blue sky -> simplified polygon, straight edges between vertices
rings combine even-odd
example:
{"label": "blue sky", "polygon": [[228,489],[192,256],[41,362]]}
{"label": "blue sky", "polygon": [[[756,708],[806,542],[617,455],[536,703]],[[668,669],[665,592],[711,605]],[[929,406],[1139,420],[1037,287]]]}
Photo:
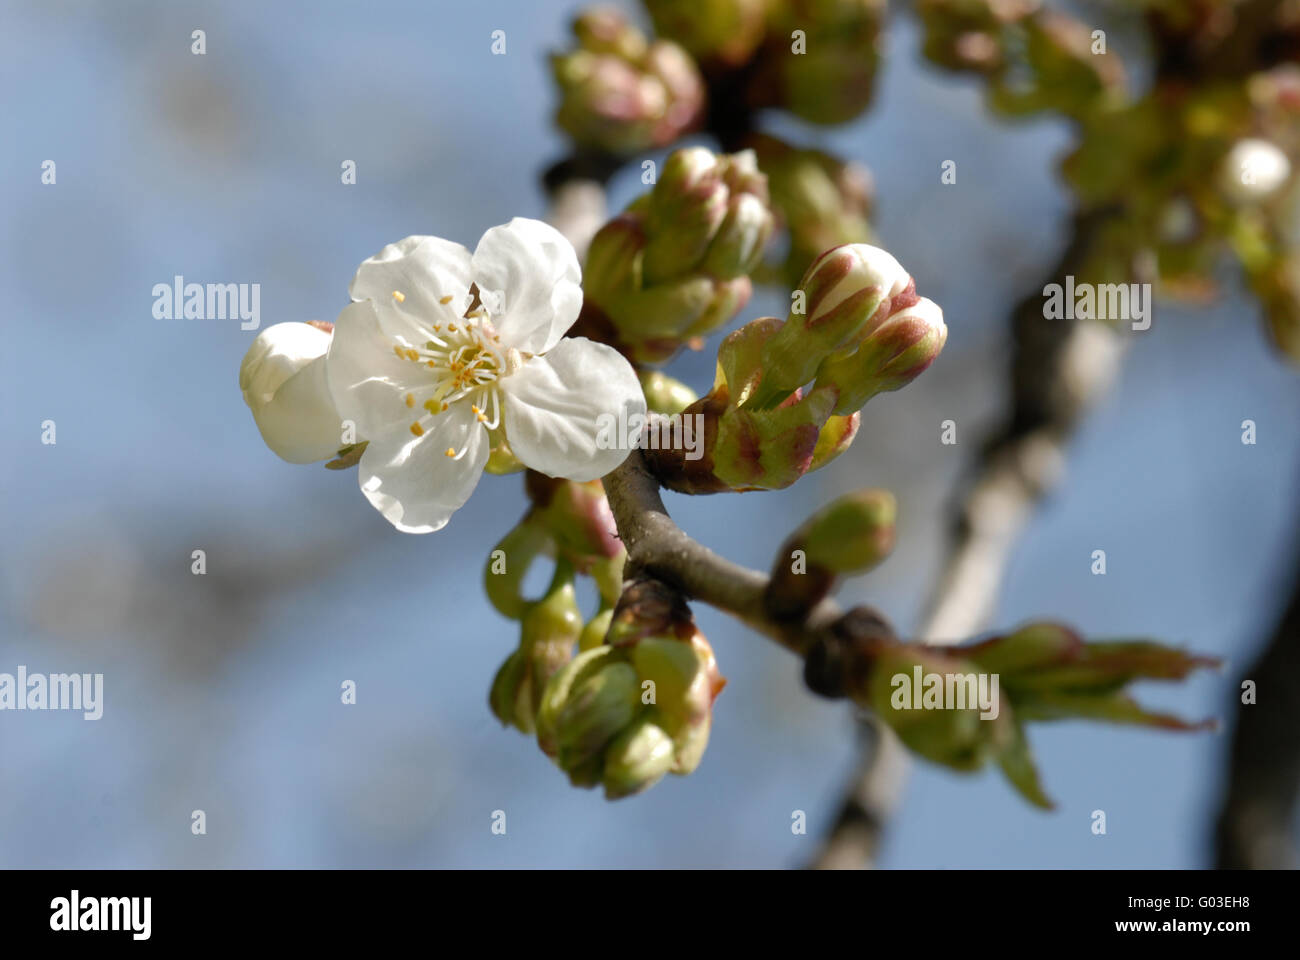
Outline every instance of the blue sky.
{"label": "blue sky", "polygon": [[[0,796],[0,863],[10,866],[796,866],[809,857],[855,759],[850,710],[807,694],[791,657],[706,607],[696,611],[729,680],[702,768],[619,804],[570,788],[527,738],[500,728],[485,706],[491,676],[516,639],[477,587],[487,553],[524,507],[518,478],[489,478],[444,532],[420,538],[394,533],[357,493],[354,476],[281,463],[262,444],[236,386],[238,362],[254,335],[234,321],[155,320],[151,287],[172,280],[261,283],[262,323],[334,318],[359,261],[408,233],[434,233],[472,246],[486,227],[546,210],[537,174],[563,153],[543,54],[563,41],[573,2],[4,4],[0,46],[3,320],[4,553],[0,560],[0,669],[104,671],[106,714],[94,724],[56,713],[0,715],[0,742],[11,774]],[[998,606],[999,626],[1050,615],[1095,636],[1148,635],[1231,659],[1227,671],[1141,692],[1148,701],[1192,717],[1224,714],[1236,679],[1279,611],[1300,458],[1300,379],[1269,353],[1253,304],[1227,276],[1223,299],[1209,309],[1157,305],[1153,329],[1135,339],[1121,381],[1072,446],[1069,475],[1016,550]],[[945,311],[951,339],[939,362],[907,390],[872,400],[851,453],[788,491],[709,498],[668,497],[669,510],[694,537],[732,558],[762,568],[789,530],[820,501],[859,486],[888,486],[901,497],[897,554],[842,595],[880,605],[905,631],[915,626],[940,555],[949,491],[1000,409],[1006,313],[1056,259],[1068,202],[1053,173],[1070,131],[1056,122],[1000,126],[982,110],[977,88],[921,66],[915,28],[897,21],[873,112],[849,129],[821,130],[778,119],[773,129],[869,164],[877,181],[880,237]],[[916,764],[881,862],[890,867],[1204,866],[1227,737],[1179,736],[1069,723],[1030,732],[1056,813],[1028,810],[994,772],[967,777]],[[672,371],[702,389],[713,368],[711,352],[685,357]],[[741,319],[782,312],[783,290],[759,293]],[[640,186],[632,170],[614,179],[614,204],[628,201]],[[209,576],[189,575],[191,549],[208,551]],[[939,422],[958,419],[959,444],[940,445]],[[191,810],[207,812],[208,836],[190,835]],[[938,185],[943,160],[957,160],[958,184]],[[1107,550],[1108,575],[1090,574],[1092,550]],[[339,705],[340,682],[357,682],[357,705]],[[492,30],[507,30],[507,55],[490,55]],[[1092,810],[1107,810],[1108,835],[1090,833]],[[795,809],[809,814],[809,836],[790,833]],[[43,420],[57,421],[57,445],[39,444]],[[357,162],[357,185],[340,184],[341,161]],[[57,185],[39,183],[43,160],[57,161]],[[1257,421],[1257,444],[1240,443],[1241,421]],[[194,28],[206,30],[207,54],[189,53]],[[488,830],[496,809],[507,811],[506,837]]]}

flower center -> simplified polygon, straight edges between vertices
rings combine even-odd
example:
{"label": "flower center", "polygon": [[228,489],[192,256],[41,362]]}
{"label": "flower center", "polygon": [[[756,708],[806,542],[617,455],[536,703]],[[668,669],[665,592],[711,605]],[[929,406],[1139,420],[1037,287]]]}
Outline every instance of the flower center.
{"label": "flower center", "polygon": [[[507,360],[487,312],[481,306],[468,312],[463,319],[453,323],[428,325],[424,331],[429,338],[417,346],[400,339],[395,341],[393,349],[398,357],[427,368],[429,375],[419,387],[403,396],[407,408],[421,407],[425,412],[410,424],[410,432],[417,437],[423,436],[435,416],[448,410],[452,404],[469,400],[476,420],[491,432],[500,425],[500,399],[496,381],[506,371]],[[444,452],[448,457],[459,460],[467,453],[467,444],[459,452],[450,447]],[[397,290],[392,295],[400,304],[406,297]],[[452,297],[445,297],[440,302],[449,303]],[[492,413],[488,417],[489,402]]]}

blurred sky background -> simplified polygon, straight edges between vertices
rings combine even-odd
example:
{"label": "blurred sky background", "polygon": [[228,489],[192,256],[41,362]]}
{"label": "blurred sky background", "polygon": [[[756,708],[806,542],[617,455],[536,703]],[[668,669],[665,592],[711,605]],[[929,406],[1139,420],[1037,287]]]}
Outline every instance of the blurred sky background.
{"label": "blurred sky background", "polygon": [[[795,867],[812,856],[857,757],[851,710],[808,694],[791,656],[703,605],[695,611],[728,679],[701,769],[618,804],[572,788],[528,738],[499,726],[485,704],[491,676],[518,639],[478,586],[486,555],[524,509],[520,477],[487,478],[446,530],[425,537],[397,534],[359,495],[354,474],[284,464],[265,448],[237,387],[238,363],[255,334],[232,320],[154,320],[152,286],[181,273],[190,282],[261,283],[261,324],[335,317],[357,264],[392,240],[427,232],[473,246],[486,227],[546,211],[537,175],[564,153],[544,53],[565,43],[574,0],[372,2],[2,3],[0,7],[0,278],[3,282],[0,671],[103,672],[106,709],[97,723],[62,712],[0,713],[0,865],[8,867],[671,867]],[[1214,309],[1157,305],[1152,329],[1135,340],[1120,384],[1073,444],[1068,477],[1015,552],[996,618],[1003,627],[1050,615],[1095,636],[1148,635],[1230,659],[1226,672],[1139,690],[1145,700],[1191,717],[1228,716],[1237,677],[1273,625],[1291,557],[1300,456],[1300,379],[1268,350],[1255,305],[1231,281]],[[686,531],[730,558],[763,568],[786,533],[821,501],[859,486],[888,486],[900,496],[899,548],[889,563],[843,589],[844,600],[875,602],[906,632],[915,626],[939,560],[951,487],[998,416],[1009,306],[1039,284],[1060,250],[1068,203],[1053,170],[1070,137],[1063,123],[996,124],[975,86],[920,65],[915,24],[896,14],[873,111],[850,129],[823,130],[787,122],[774,129],[868,164],[877,179],[879,236],[946,312],[950,343],[935,367],[906,390],[872,400],[851,453],[785,492],[667,500]],[[1205,867],[1228,739],[1070,723],[1030,730],[1055,813],[1031,811],[992,770],[969,777],[917,764],[880,860],[885,867]],[[672,370],[699,389],[710,381],[716,340]],[[739,319],[785,312],[786,290],[760,292]],[[613,181],[615,207],[641,189],[635,169]],[[940,421],[958,420],[958,445],[940,445]],[[958,161],[957,185],[938,185],[943,160]],[[207,551],[207,576],[190,574],[191,550]],[[1090,574],[1092,550],[1107,550],[1108,575]],[[507,55],[490,55],[492,30],[507,31]],[[1092,810],[1107,811],[1107,836],[1090,833]],[[207,836],[190,834],[193,809],[207,812]],[[791,834],[794,809],[808,812],[808,836]],[[340,163],[356,160],[357,185],[340,184]],[[342,681],[357,682],[358,704],[340,705]],[[1258,444],[1240,443],[1244,418],[1257,421]],[[43,420],[57,421],[57,445],[40,444]],[[190,54],[194,28],[206,30],[207,55]],[[57,186],[40,184],[45,159],[57,162]],[[495,809],[508,814],[505,837],[489,832]]]}

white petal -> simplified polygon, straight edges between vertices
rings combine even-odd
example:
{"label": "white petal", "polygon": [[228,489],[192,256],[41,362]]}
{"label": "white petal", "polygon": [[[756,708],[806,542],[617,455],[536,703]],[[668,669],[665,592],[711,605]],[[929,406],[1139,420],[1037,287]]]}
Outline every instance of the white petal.
{"label": "white petal", "polygon": [[310,463],[333,458],[343,445],[341,420],[334,407],[326,381],[325,358],[319,357],[283,383],[268,404],[253,408],[254,417],[266,445],[284,460],[293,463]]}
{"label": "white petal", "polygon": [[[464,246],[436,237],[412,236],[383,248],[379,253],[363,262],[356,272],[349,289],[353,300],[371,299],[380,307],[379,315],[387,333],[396,336],[413,325],[424,326],[451,321],[463,316],[470,303],[469,288],[472,282],[471,255]],[[445,305],[440,301],[447,297],[451,298]]]}
{"label": "white petal", "polygon": [[310,463],[332,457],[342,445],[340,419],[336,412],[326,381],[324,356],[331,342],[330,334],[309,324],[292,322],[273,325],[260,333],[247,352],[239,370],[241,390],[267,446],[280,457],[292,463]]}
{"label": "white petal", "polygon": [[[466,404],[457,404],[432,418],[431,425],[422,438],[394,431],[371,439],[360,460],[358,477],[361,490],[374,507],[400,531],[410,533],[428,533],[443,528],[455,510],[464,504],[474,490],[490,454],[490,442],[486,431]],[[465,455],[458,460],[446,455],[447,448],[462,451],[468,445]]]}
{"label": "white petal", "polygon": [[507,438],[515,455],[529,467],[551,476],[584,481],[604,476],[624,461],[630,451],[624,442],[626,424],[634,414],[644,419],[646,408],[643,393],[630,363],[613,348],[582,338],[566,338],[545,356],[532,358],[522,368],[501,380]]}
{"label": "white petal", "polygon": [[434,382],[433,373],[416,362],[397,357],[394,351],[395,341],[381,329],[375,305],[370,301],[361,301],[344,308],[335,323],[334,334],[326,359],[328,385],[340,418],[353,421],[359,439],[373,439],[391,430],[398,432],[407,429],[419,410],[413,411],[405,405],[405,394],[427,390]]}
{"label": "white petal", "polygon": [[325,354],[330,344],[330,334],[311,324],[299,322],[288,322],[273,325],[262,330],[250,346],[241,363],[240,372],[240,386],[246,403],[250,405],[267,402],[287,379],[312,360]]}
{"label": "white petal", "polygon": [[492,321],[503,342],[524,352],[543,353],[555,345],[576,320],[582,305],[581,271],[574,248],[565,237],[549,225],[537,220],[514,218],[508,224],[491,228],[482,237],[473,256],[473,276],[480,290],[480,297],[492,313]]}

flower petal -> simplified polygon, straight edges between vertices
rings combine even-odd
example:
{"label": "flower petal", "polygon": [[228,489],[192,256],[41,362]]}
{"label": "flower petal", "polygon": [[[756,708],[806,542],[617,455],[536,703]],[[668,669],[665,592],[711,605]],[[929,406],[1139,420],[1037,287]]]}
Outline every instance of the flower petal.
{"label": "flower petal", "polygon": [[[490,442],[487,433],[467,405],[459,404],[432,418],[430,428],[420,437],[393,431],[371,439],[360,461],[358,477],[361,490],[373,506],[400,531],[410,533],[429,533],[444,527],[454,511],[464,504],[475,488],[490,454]],[[446,455],[447,449],[465,450],[464,456],[457,460]]]}
{"label": "flower petal", "polygon": [[426,327],[436,323],[453,322],[464,315],[470,304],[469,288],[472,282],[471,255],[464,246],[440,238],[427,236],[411,236],[387,246],[360,265],[348,289],[354,302],[370,298],[379,306],[381,322],[390,336],[402,335],[405,327]]}
{"label": "flower petal", "polygon": [[519,370],[501,380],[504,422],[508,441],[515,455],[528,466],[550,476],[585,481],[604,476],[624,461],[630,451],[623,442],[624,428],[633,415],[645,416],[646,406],[640,384],[629,362],[612,347],[582,338],[565,338],[545,356],[530,359]]}
{"label": "flower petal", "polygon": [[529,353],[544,353],[556,344],[577,318],[582,304],[581,271],[575,251],[567,239],[551,226],[536,220],[515,217],[508,224],[491,228],[483,235],[473,256],[472,269],[482,300],[492,314],[492,321],[504,344]]}
{"label": "flower petal", "polygon": [[408,428],[413,416],[405,401],[406,394],[429,388],[434,378],[419,364],[397,356],[394,351],[395,341],[381,329],[375,303],[365,300],[345,307],[335,322],[334,333],[326,359],[326,372],[330,391],[340,418],[351,421],[356,425],[358,439],[374,440],[390,430],[398,433]]}
{"label": "flower petal", "polygon": [[266,445],[286,462],[302,464],[331,459],[343,445],[341,419],[337,413],[328,390],[324,357],[318,357],[283,383],[276,392],[271,402],[253,409],[254,418]]}

